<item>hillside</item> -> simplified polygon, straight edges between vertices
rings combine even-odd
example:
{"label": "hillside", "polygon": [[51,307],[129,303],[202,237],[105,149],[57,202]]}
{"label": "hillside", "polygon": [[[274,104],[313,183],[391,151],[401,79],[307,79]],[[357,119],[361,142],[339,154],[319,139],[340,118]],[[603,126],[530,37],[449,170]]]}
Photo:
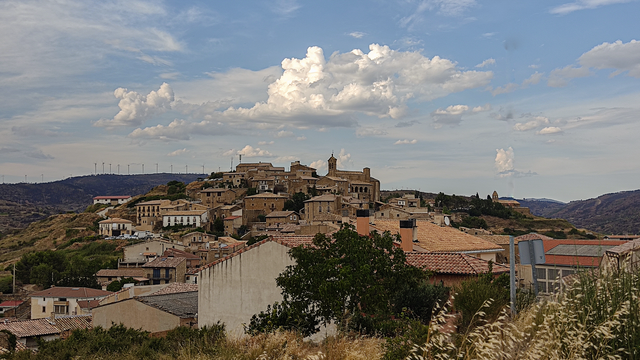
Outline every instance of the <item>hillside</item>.
{"label": "hillside", "polygon": [[158,174],[124,175],[103,174],[105,175],[73,177],[63,180],[48,183],[28,184],[24,183],[12,184],[0,184],[0,235],[28,226],[31,222],[43,219],[53,214],[70,211],[83,211],[88,205],[92,204],[92,197],[102,195],[131,195],[144,194],[156,186],[175,180],[187,183],[194,181],[204,176],[199,174],[178,174],[160,173]]}

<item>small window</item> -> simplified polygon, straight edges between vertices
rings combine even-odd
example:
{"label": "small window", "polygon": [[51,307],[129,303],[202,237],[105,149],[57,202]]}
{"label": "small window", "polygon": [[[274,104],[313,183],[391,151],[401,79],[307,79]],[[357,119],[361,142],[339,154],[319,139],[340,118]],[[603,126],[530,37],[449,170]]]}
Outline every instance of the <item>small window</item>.
{"label": "small window", "polygon": [[46,313],[46,307],[44,306],[42,306],[42,312],[45,313]]}
{"label": "small window", "polygon": [[536,269],[537,275],[537,279],[546,279],[546,269],[542,268],[538,268]]}
{"label": "small window", "polygon": [[559,276],[560,271],[556,269],[549,269],[548,272],[548,279],[551,280],[556,280]]}

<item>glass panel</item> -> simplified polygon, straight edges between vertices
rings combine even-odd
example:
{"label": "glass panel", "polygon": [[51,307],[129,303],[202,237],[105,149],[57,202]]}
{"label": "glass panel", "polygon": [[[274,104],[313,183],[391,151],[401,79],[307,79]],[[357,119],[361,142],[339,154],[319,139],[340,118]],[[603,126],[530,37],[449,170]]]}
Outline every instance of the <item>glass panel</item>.
{"label": "glass panel", "polygon": [[546,279],[546,269],[542,268],[536,268],[537,275],[537,279]]}
{"label": "glass panel", "polygon": [[548,276],[549,280],[556,280],[559,276],[559,270],[555,269],[548,269]]}
{"label": "glass panel", "polygon": [[546,293],[547,291],[547,283],[545,282],[538,282],[538,291]]}
{"label": "glass panel", "polygon": [[574,270],[562,270],[562,275],[563,277],[568,276],[572,274],[574,274]]}

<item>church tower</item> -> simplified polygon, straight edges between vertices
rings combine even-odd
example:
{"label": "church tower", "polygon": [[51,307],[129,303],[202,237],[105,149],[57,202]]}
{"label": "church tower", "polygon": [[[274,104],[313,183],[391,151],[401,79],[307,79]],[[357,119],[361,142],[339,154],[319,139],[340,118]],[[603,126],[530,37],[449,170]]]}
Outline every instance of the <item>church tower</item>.
{"label": "church tower", "polygon": [[328,172],[327,176],[335,177],[336,176],[337,166],[337,160],[332,154],[330,158],[328,160]]}
{"label": "church tower", "polygon": [[492,195],[492,201],[495,202],[499,200],[499,197],[497,191],[494,191]]}

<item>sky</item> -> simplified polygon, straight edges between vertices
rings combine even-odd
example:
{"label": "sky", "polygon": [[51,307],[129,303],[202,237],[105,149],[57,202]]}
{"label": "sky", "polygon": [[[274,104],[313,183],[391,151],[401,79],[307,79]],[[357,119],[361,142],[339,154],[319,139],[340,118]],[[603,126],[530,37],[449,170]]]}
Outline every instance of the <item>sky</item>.
{"label": "sky", "polygon": [[498,193],[519,198],[549,198],[564,201],[592,198],[602,194],[639,188],[640,166],[640,52],[640,1],[618,0],[509,1],[455,0],[390,0],[316,1],[274,0],[227,2],[191,1],[74,1],[3,0],[0,6],[0,173],[3,182],[44,182],[93,173],[198,172],[227,171],[239,162],[265,162],[284,167],[297,160],[317,168],[320,175],[327,174],[327,159],[334,153],[340,169],[359,170],[367,166],[385,189],[411,189],[462,195]]}

